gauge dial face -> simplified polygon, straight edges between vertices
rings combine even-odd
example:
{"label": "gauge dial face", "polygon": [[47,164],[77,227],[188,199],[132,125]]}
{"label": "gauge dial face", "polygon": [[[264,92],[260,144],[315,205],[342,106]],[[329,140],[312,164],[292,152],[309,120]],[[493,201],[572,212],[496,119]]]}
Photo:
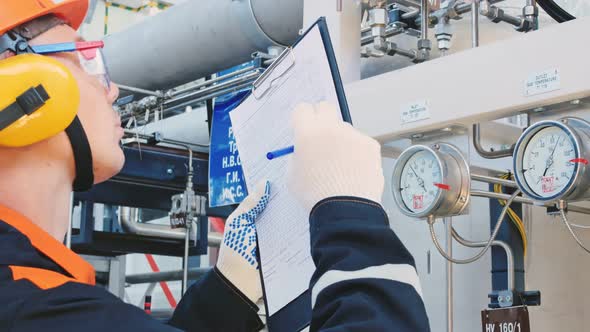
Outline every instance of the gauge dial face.
{"label": "gauge dial face", "polygon": [[542,129],[533,136],[525,147],[522,160],[522,174],[527,185],[533,193],[541,197],[546,198],[551,197],[559,193],[567,187],[575,173],[575,159],[578,158],[574,143],[571,137],[565,131],[558,127],[553,126]]}
{"label": "gauge dial face", "polygon": [[414,213],[420,213],[430,209],[435,202],[440,190],[436,185],[442,183],[442,176],[439,164],[435,156],[429,151],[422,150],[416,153],[409,158],[402,171],[400,179],[400,191],[402,200],[408,210]]}

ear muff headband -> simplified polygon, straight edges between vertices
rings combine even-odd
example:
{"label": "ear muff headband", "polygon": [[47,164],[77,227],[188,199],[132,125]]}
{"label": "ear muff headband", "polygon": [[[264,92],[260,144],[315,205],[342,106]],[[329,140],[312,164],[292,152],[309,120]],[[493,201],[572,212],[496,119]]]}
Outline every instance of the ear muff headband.
{"label": "ear muff headband", "polygon": [[93,162],[91,150],[86,134],[77,115],[71,124],[67,127],[65,131],[70,141],[73,151],[76,170],[76,177],[73,186],[73,190],[77,192],[81,192],[89,190],[94,185]]}

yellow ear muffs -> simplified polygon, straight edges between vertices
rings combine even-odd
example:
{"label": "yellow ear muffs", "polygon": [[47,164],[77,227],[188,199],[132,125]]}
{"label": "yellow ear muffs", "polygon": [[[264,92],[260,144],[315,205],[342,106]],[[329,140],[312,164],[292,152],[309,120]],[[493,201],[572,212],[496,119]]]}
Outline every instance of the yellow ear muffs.
{"label": "yellow ear muffs", "polygon": [[44,140],[61,132],[70,125],[77,113],[80,100],[80,93],[76,80],[66,66],[51,57],[32,54],[24,54],[0,60],[0,146],[11,147],[20,147],[30,145]]}

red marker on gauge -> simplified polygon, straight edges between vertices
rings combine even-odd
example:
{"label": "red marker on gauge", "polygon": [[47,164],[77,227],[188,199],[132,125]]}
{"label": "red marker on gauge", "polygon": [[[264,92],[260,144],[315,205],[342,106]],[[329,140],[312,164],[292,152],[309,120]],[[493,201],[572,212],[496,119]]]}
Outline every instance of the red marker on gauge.
{"label": "red marker on gauge", "polygon": [[434,187],[435,186],[440,189],[443,190],[448,191],[452,188],[449,185],[440,183],[434,183]]}

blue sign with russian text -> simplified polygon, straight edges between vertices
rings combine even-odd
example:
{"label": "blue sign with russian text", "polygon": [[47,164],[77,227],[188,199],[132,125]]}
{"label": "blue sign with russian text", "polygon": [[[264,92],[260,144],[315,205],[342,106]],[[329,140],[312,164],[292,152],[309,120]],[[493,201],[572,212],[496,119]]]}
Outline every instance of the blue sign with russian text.
{"label": "blue sign with russian text", "polygon": [[[250,87],[238,91],[232,92],[216,98],[212,119],[209,167],[209,207],[218,207],[238,204],[244,200],[248,194],[235,139],[232,129],[229,113],[238,106],[250,92]],[[251,61],[217,73],[218,77],[228,76],[217,84],[219,84],[261,69],[262,59],[258,58]],[[247,71],[235,76],[231,74],[251,67],[251,72]]]}
{"label": "blue sign with russian text", "polygon": [[211,142],[209,168],[209,203],[210,207],[215,207],[231,205],[240,203],[247,195],[247,190],[235,138],[233,134],[229,112],[239,105],[239,104],[250,91],[242,91],[216,99],[212,121]]}

